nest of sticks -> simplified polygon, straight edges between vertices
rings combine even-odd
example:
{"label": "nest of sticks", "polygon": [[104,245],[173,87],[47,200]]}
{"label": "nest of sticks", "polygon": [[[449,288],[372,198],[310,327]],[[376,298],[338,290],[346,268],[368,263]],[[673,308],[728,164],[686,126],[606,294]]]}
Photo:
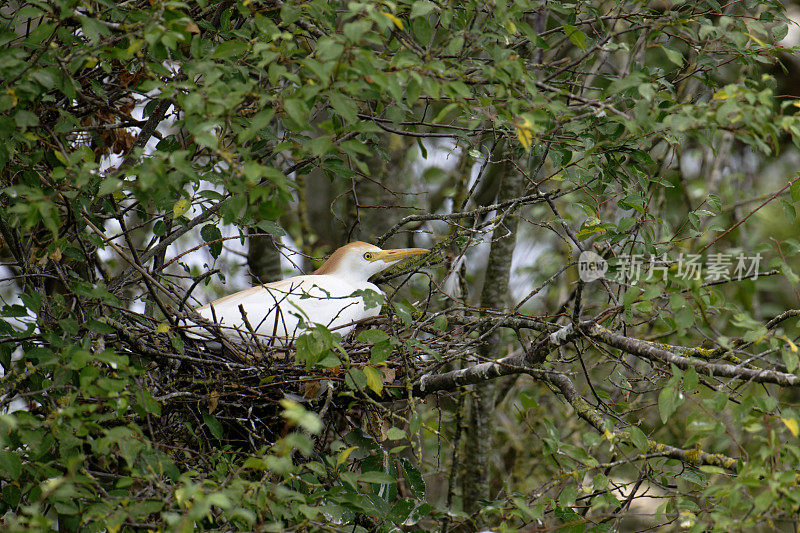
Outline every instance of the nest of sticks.
{"label": "nest of sticks", "polygon": [[[361,322],[347,338],[339,339],[326,331],[299,338],[292,346],[281,346],[246,332],[237,332],[235,343],[216,326],[208,327],[209,337],[202,340],[178,327],[163,331],[131,315],[113,323],[119,340],[118,352],[137,360],[146,368],[141,388],[148,390],[160,405],[161,417],[152,417],[147,424],[156,441],[169,447],[196,449],[199,441],[210,450],[222,443],[253,452],[271,445],[289,430],[282,412],[290,402],[299,403],[322,419],[324,427],[320,437],[323,442],[341,438],[349,430],[358,428],[380,441],[385,440],[387,430],[394,425],[402,425],[404,407],[409,404],[412,386],[423,374],[440,371],[469,351],[471,332],[480,328],[480,320],[462,320],[443,329],[441,318],[436,328],[433,318],[381,316]],[[370,329],[378,329],[387,335],[358,335]],[[310,353],[314,355],[314,365],[303,359]]]}

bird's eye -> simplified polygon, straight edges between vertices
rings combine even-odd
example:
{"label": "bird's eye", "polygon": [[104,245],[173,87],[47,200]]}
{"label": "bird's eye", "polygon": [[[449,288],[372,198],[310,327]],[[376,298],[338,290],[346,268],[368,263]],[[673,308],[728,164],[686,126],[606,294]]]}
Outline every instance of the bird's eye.
{"label": "bird's eye", "polygon": [[367,252],[363,254],[364,259],[371,261],[373,259],[373,255],[371,252]]}

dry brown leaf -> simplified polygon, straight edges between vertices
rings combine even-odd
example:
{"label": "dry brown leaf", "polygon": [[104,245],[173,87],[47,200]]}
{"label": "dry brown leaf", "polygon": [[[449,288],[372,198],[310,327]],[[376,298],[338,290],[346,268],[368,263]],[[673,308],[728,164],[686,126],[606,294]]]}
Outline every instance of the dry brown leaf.
{"label": "dry brown leaf", "polygon": [[213,413],[216,409],[218,405],[219,397],[219,393],[215,390],[210,392],[209,399],[209,414]]}
{"label": "dry brown leaf", "polygon": [[370,412],[365,418],[370,430],[368,432],[380,442],[384,442],[388,437],[388,431],[391,426],[388,421],[384,419],[378,414],[374,412]]}
{"label": "dry brown leaf", "polygon": [[383,383],[393,383],[396,377],[396,369],[388,367],[381,367],[380,369],[383,374]]}
{"label": "dry brown leaf", "polygon": [[321,388],[321,380],[315,380],[313,381],[308,381],[304,382],[301,388],[302,394],[304,398],[312,399],[317,397]]}

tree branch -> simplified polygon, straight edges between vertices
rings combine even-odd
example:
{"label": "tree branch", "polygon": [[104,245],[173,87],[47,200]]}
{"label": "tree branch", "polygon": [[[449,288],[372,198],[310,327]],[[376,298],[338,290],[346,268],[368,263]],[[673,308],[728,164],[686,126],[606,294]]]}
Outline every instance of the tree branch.
{"label": "tree branch", "polygon": [[795,387],[800,386],[800,379],[797,375],[771,370],[746,368],[722,363],[713,363],[693,358],[681,356],[661,348],[647,341],[628,337],[614,333],[598,324],[594,324],[590,326],[580,328],[591,337],[608,345],[650,360],[673,364],[682,369],[694,368],[698,372],[709,376],[724,377],[761,383],[771,383],[783,386]]}
{"label": "tree branch", "polygon": [[[564,374],[553,372],[539,372],[530,374],[534,377],[538,377],[554,385],[573,408],[578,416],[585,420],[598,431],[605,434],[610,439],[618,438],[624,441],[631,442],[630,432],[623,429],[611,432],[605,418],[595,409],[578,393],[571,380]],[[660,454],[689,463],[717,466],[728,469],[735,469],[738,460],[723,454],[708,453],[701,450],[687,450],[661,443],[648,439],[647,442],[648,448],[647,452]]]}

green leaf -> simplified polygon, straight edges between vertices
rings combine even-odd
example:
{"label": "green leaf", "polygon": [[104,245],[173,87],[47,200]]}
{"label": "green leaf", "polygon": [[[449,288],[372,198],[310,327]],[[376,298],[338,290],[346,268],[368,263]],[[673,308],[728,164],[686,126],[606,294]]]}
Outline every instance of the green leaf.
{"label": "green leaf", "polygon": [[663,423],[666,423],[672,415],[683,402],[683,397],[682,393],[672,386],[668,386],[663,388],[659,394],[658,401],[658,406],[659,414]]}
{"label": "green leaf", "polygon": [[412,494],[417,498],[424,499],[426,494],[426,485],[423,477],[419,470],[413,465],[409,459],[405,458],[401,458],[400,460],[403,476],[407,483],[407,487],[411,489]]}
{"label": "green leaf", "polygon": [[765,488],[752,502],[754,504],[756,512],[761,512],[772,506],[776,502],[777,496],[774,490],[770,490]]}
{"label": "green leaf", "polygon": [[342,31],[346,38],[353,43],[357,43],[360,42],[364,34],[370,30],[372,26],[372,21],[365,19],[355,21],[344,24]]}
{"label": "green leaf", "polygon": [[91,331],[96,333],[105,334],[112,334],[117,331],[113,327],[106,323],[98,320],[91,319],[86,323],[86,327]]}
{"label": "green leaf", "polygon": [[286,232],[275,222],[271,220],[262,220],[257,223],[256,226],[261,232],[266,233],[279,237],[286,235]]}
{"label": "green leaf", "polygon": [[797,353],[791,350],[785,349],[781,351],[782,360],[786,366],[786,370],[791,373],[794,373],[796,369],[800,366],[800,360]]}
{"label": "green leaf", "polygon": [[284,24],[288,25],[296,21],[301,17],[301,13],[297,5],[293,2],[289,1],[284,3],[281,7],[280,13],[280,17]]}
{"label": "green leaf", "polygon": [[146,390],[142,390],[137,392],[137,399],[146,412],[153,414],[156,416],[161,416],[161,407],[158,401],[154,398],[150,392]]}
{"label": "green leaf", "polygon": [[415,501],[410,498],[402,498],[395,503],[387,516],[388,520],[395,524],[400,525],[406,521],[415,506]]}
{"label": "green leaf", "polygon": [[621,233],[625,233],[632,228],[635,224],[636,220],[632,217],[622,217],[619,222],[617,226],[617,232]]}
{"label": "green leaf", "polygon": [[711,410],[715,412],[721,412],[726,406],[728,402],[729,398],[727,393],[723,391],[718,391],[710,398],[705,401]]}
{"label": "green leaf", "polygon": [[800,179],[796,179],[792,184],[790,188],[790,192],[791,198],[793,202],[800,202]]}
{"label": "green leaf", "polygon": [[223,436],[223,428],[220,422],[212,415],[208,413],[202,413],[202,416],[204,423],[208,428],[213,436],[219,440],[222,440]]}
{"label": "green leaf", "polygon": [[352,99],[338,92],[333,92],[330,96],[330,102],[335,111],[348,123],[355,123],[358,119],[357,115],[358,111],[357,105]]}
{"label": "green leaf", "polygon": [[238,136],[238,142],[244,142],[253,138],[261,131],[268,127],[274,115],[274,109],[270,108],[265,108],[250,119],[248,127],[240,132]]}
{"label": "green leaf", "polygon": [[8,479],[15,480],[19,478],[22,472],[22,463],[17,453],[9,451],[0,451],[0,476],[7,477]]}
{"label": "green leaf", "polygon": [[675,313],[675,321],[676,325],[681,331],[685,331],[693,325],[695,317],[693,311],[687,307],[680,309]]}
{"label": "green leaf", "polygon": [[7,483],[3,485],[2,494],[2,501],[8,504],[11,508],[15,508],[19,503],[21,496],[21,491],[17,483]]}
{"label": "green leaf", "polygon": [[562,508],[566,508],[574,506],[578,494],[578,490],[577,486],[573,485],[569,485],[564,488],[559,496],[559,504]]}
{"label": "green leaf", "polygon": [[586,50],[587,39],[586,35],[580,30],[576,27],[568,24],[564,24],[564,31],[566,35],[570,40],[574,44],[582,50]]}
{"label": "green leaf", "polygon": [[418,413],[415,412],[411,417],[409,424],[409,434],[416,435],[420,428],[422,423],[422,420]]}
{"label": "green leaf", "polygon": [[393,351],[393,347],[389,339],[387,339],[376,343],[371,349],[370,354],[370,362],[374,364],[380,363],[386,361],[391,355]]}
{"label": "green leaf", "polygon": [[682,53],[676,50],[662,46],[662,48],[666,55],[669,61],[679,66],[683,65],[684,58]]}
{"label": "green leaf", "polygon": [[[406,101],[409,106],[413,106],[419,98],[422,91],[422,87],[416,79],[412,77],[409,81],[406,86]],[[421,138],[417,138],[419,142]]]}
{"label": "green leaf", "polygon": [[537,394],[533,392],[527,391],[522,391],[519,396],[520,402],[523,408],[527,410],[533,408],[538,407]]}
{"label": "green leaf", "polygon": [[427,15],[433,11],[436,6],[431,2],[427,0],[415,0],[412,5],[412,8],[408,19],[413,19],[418,17]]}
{"label": "green leaf", "polygon": [[513,497],[512,500],[516,508],[520,510],[528,520],[539,520],[542,516],[541,511],[542,509],[531,508],[522,498],[518,497]]}
{"label": "green leaf", "polygon": [[635,426],[631,426],[629,429],[629,433],[633,444],[637,448],[640,453],[646,453],[649,447],[647,438],[643,431],[639,428]]}
{"label": "green leaf", "polygon": [[398,316],[400,317],[404,324],[409,325],[413,324],[413,315],[414,309],[409,303],[405,302],[394,302],[394,309]]}
{"label": "green leaf", "polygon": [[596,474],[593,478],[593,489],[596,491],[601,491],[606,489],[609,483],[608,477],[602,474]]}
{"label": "green leaf", "polygon": [[363,482],[375,484],[390,484],[398,482],[395,478],[386,473],[379,471],[370,471],[362,473],[358,478],[358,481]]}
{"label": "green leaf", "polygon": [[335,151],[334,146],[330,138],[326,136],[321,136],[312,140],[306,144],[306,148],[316,157],[324,156],[326,153]]}
{"label": "green leaf", "polygon": [[387,438],[390,440],[398,440],[403,439],[407,436],[405,431],[399,428],[395,427],[391,427],[387,432]]}
{"label": "green leaf", "polygon": [[302,100],[296,99],[288,99],[284,101],[284,108],[290,119],[302,128],[308,127],[308,122],[307,122],[309,111],[307,106]]}
{"label": "green leaf", "polygon": [[5,374],[7,374],[11,368],[12,348],[11,343],[0,343],[0,365],[2,365]]}
{"label": "green leaf", "polygon": [[185,350],[182,337],[178,335],[170,335],[170,340],[171,344],[182,356],[185,352]]}
{"label": "green leaf", "polygon": [[376,344],[385,341],[389,339],[389,335],[382,330],[374,329],[363,330],[356,338],[357,342],[362,342],[372,344]]}
{"label": "green leaf", "polygon": [[19,128],[24,129],[37,126],[39,124],[39,120],[38,116],[34,113],[27,110],[21,109],[16,112],[14,116],[15,122]]}
{"label": "green leaf", "polygon": [[687,393],[694,392],[697,388],[698,383],[699,379],[698,375],[694,367],[690,367],[683,375],[683,382],[684,388]]}
{"label": "green leaf", "polygon": [[248,45],[246,42],[235,40],[227,41],[220,44],[211,57],[216,59],[227,58],[236,55],[240,55],[248,49]]}
{"label": "green leaf", "polygon": [[269,466],[268,462],[261,458],[257,457],[248,457],[242,464],[242,469],[263,470],[269,470],[270,466]]}
{"label": "green leaf", "polygon": [[112,193],[118,190],[122,183],[119,179],[112,177],[105,177],[101,182],[98,191],[98,196],[104,196],[108,194]]}
{"label": "green leaf", "polygon": [[221,253],[223,247],[221,230],[214,224],[206,224],[201,229],[201,235],[204,240],[209,246],[209,251],[214,259],[217,259]]}
{"label": "green leaf", "polygon": [[351,368],[347,371],[345,381],[348,387],[352,389],[356,389],[360,390],[367,386],[367,377],[364,372],[360,369],[356,368]]}
{"label": "green leaf", "polygon": [[778,42],[784,39],[788,33],[788,25],[784,23],[778,23],[773,26],[771,30],[774,41]]}
{"label": "green leaf", "polygon": [[334,62],[339,59],[344,50],[344,46],[337,40],[329,37],[322,37],[317,41],[316,52],[318,57],[321,61],[326,62],[333,66]]}
{"label": "green leaf", "polygon": [[698,468],[703,472],[711,474],[725,474],[728,472],[723,468],[718,466],[710,465],[702,465]]}
{"label": "green leaf", "polygon": [[313,434],[317,434],[322,430],[323,426],[322,421],[316,413],[306,410],[300,403],[284,398],[278,402],[284,409],[281,414],[287,421],[290,425],[298,426]]}
{"label": "green leaf", "polygon": [[83,32],[93,44],[96,44],[101,36],[105,36],[110,34],[110,30],[100,20],[90,17],[79,15],[78,18],[80,20]]}

